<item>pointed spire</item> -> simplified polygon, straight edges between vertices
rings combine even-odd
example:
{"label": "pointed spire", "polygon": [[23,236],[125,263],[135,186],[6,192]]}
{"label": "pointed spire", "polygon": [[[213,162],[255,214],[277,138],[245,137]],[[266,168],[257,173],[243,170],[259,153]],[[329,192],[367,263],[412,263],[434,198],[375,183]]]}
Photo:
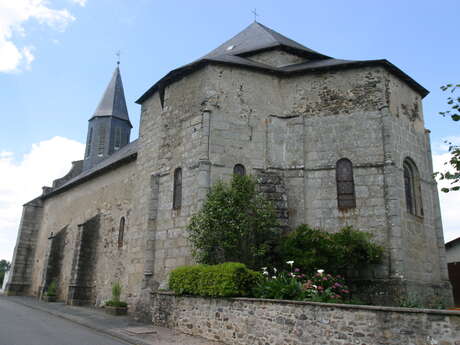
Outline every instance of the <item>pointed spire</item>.
{"label": "pointed spire", "polygon": [[107,87],[103,96],[93,116],[93,117],[99,117],[112,116],[130,122],[127,108],[126,103],[122,81],[121,77],[120,70],[117,64],[111,80]]}

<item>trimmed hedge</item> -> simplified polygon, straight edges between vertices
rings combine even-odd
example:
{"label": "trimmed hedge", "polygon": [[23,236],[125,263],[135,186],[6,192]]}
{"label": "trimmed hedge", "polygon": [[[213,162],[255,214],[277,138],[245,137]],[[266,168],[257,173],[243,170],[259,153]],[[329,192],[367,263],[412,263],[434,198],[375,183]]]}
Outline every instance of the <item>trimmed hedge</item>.
{"label": "trimmed hedge", "polygon": [[226,297],[249,296],[253,288],[262,276],[262,274],[249,269],[243,264],[230,262],[217,265],[206,265],[184,266],[176,268],[170,273],[169,286],[176,294],[180,294],[215,297]]}

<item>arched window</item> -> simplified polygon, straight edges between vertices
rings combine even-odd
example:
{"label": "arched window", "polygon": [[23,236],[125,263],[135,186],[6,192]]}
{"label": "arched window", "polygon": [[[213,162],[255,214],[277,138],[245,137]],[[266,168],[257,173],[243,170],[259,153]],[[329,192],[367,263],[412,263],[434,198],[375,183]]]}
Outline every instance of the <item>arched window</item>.
{"label": "arched window", "polygon": [[174,176],[173,197],[173,209],[179,209],[181,208],[182,194],[182,169],[180,168],[176,168],[174,172]]}
{"label": "arched window", "polygon": [[344,158],[337,161],[336,166],[336,176],[337,192],[338,208],[341,210],[351,209],[356,207],[356,200],[354,184],[353,173],[353,169],[352,162],[348,159]]}
{"label": "arched window", "polygon": [[124,217],[121,217],[119,226],[118,241],[118,248],[119,248],[123,247],[124,237],[125,219]]}
{"label": "arched window", "polygon": [[234,175],[245,176],[246,173],[244,165],[240,164],[236,164],[233,169],[233,173]]}
{"label": "arched window", "polygon": [[423,217],[423,211],[420,178],[418,170],[414,162],[411,159],[407,158],[404,161],[403,165],[404,187],[405,193],[406,209],[408,213],[418,216]]}

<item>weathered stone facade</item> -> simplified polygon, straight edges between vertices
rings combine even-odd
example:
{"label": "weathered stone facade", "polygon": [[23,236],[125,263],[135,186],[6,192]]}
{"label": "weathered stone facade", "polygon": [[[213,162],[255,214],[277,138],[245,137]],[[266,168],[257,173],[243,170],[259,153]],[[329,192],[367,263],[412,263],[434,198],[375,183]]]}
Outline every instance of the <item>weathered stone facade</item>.
{"label": "weathered stone facade", "polygon": [[153,325],[172,328],[187,334],[196,335],[213,340],[217,340],[229,345],[245,345],[249,344],[260,345],[274,344],[279,345],[321,345],[325,344],[338,345],[358,344],[375,345],[410,345],[414,344],[427,345],[460,345],[460,311],[448,311],[330,304],[322,303],[250,299],[246,298],[220,299],[175,296],[167,293],[155,293],[152,302]]}
{"label": "weathered stone facade", "polygon": [[[347,225],[372,233],[375,240],[386,248],[384,264],[364,274],[368,299],[376,303],[395,304],[401,296],[414,296],[425,303],[435,298],[450,304],[452,298],[447,276],[437,189],[433,176],[428,132],[424,127],[421,101],[427,91],[386,60],[357,62],[332,59],[289,40],[256,23],[199,61],[173,71],[159,81],[138,100],[141,105],[140,139],[123,147],[97,164],[91,156],[98,152],[105,155],[107,142],[115,148],[116,138],[88,136],[90,164],[75,163],[71,172],[54,183],[52,188],[45,188],[42,196],[25,205],[8,292],[39,295],[53,279],[58,281],[59,298],[70,303],[88,303],[100,305],[110,297],[110,285],[118,280],[123,287],[122,298],[128,300],[131,311],[148,318],[150,293],[160,287],[166,287],[168,273],[175,267],[193,262],[185,230],[190,217],[200,208],[211,185],[220,179],[229,180],[237,163],[243,165],[247,173],[258,177],[260,189],[274,202],[283,225],[292,228],[304,223],[333,232]],[[353,208],[338,208],[336,163],[342,159],[350,161],[353,168]],[[418,173],[412,199],[417,208],[409,211],[404,165],[408,158]],[[107,120],[115,126],[107,135],[114,136],[120,115],[129,124],[125,106],[117,110],[109,107],[112,114],[108,115],[98,108],[91,121],[110,116]],[[112,80],[114,91],[104,95],[118,95],[117,105],[124,102],[118,68]],[[181,177],[180,207],[173,205],[174,178],[179,172]]]}

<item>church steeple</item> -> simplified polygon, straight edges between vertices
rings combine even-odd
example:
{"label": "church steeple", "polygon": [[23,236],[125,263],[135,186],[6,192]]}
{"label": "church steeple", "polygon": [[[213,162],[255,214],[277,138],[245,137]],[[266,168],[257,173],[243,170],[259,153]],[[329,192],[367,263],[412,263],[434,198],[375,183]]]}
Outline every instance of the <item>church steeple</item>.
{"label": "church steeple", "polygon": [[130,142],[130,133],[132,126],[130,121],[125,99],[123,86],[119,67],[117,66],[98,106],[89,121],[86,148],[83,169],[85,170],[89,169],[99,162],[103,160]]}

